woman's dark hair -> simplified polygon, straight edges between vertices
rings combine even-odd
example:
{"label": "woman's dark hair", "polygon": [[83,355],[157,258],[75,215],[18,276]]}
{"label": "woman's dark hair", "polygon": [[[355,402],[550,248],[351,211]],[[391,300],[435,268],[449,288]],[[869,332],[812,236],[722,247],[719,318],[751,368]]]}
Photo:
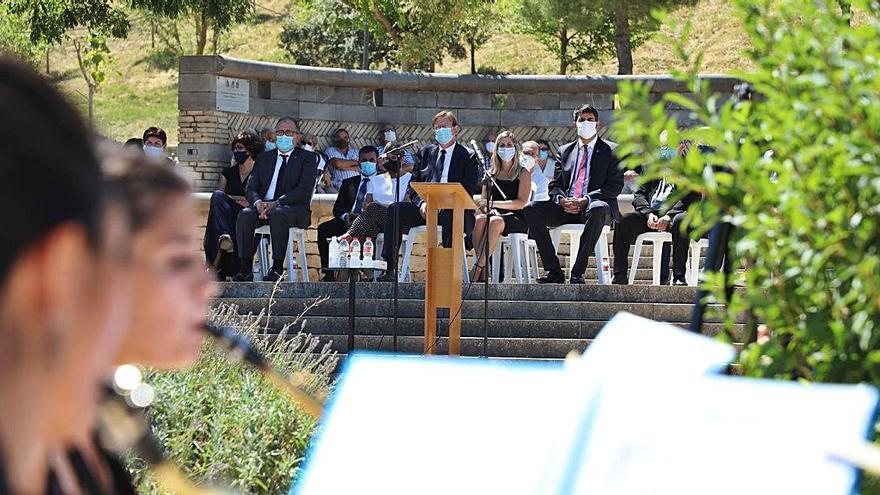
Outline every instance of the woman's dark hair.
{"label": "woman's dark hair", "polygon": [[161,128],[153,126],[145,130],[142,137],[142,142],[146,142],[149,137],[156,137],[160,139],[164,147],[167,143],[167,135],[165,131]]}
{"label": "woman's dark hair", "polygon": [[[105,187],[115,195],[123,198],[122,204],[126,206],[132,233],[136,234],[152,224],[162,211],[162,206],[169,197],[189,194],[193,190],[185,178],[174,170],[145,156],[119,153],[104,159],[105,179]],[[111,201],[116,205],[121,201]]]}
{"label": "woman's dark hair", "polygon": [[255,159],[258,154],[264,150],[264,141],[256,135],[247,131],[243,131],[238,133],[234,140],[232,140],[231,147],[234,152],[234,147],[239,143],[243,144],[251,157]]}
{"label": "woman's dark hair", "polygon": [[75,108],[29,66],[0,56],[0,134],[11,143],[0,156],[0,176],[7,178],[0,182],[0,211],[10,212],[3,221],[3,234],[0,238],[0,284],[5,280],[12,266],[25,251],[60,225],[70,222],[82,225],[95,249],[99,245],[102,202],[101,170],[92,143],[92,137]]}

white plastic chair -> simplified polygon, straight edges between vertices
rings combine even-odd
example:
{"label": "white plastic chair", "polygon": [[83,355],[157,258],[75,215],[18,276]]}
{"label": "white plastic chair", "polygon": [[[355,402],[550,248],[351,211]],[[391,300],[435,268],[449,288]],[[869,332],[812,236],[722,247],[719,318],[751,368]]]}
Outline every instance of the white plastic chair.
{"label": "white plastic chair", "polygon": [[[568,235],[570,240],[570,253],[566,270],[566,278],[570,278],[573,264],[577,257],[579,248],[580,238],[584,229],[584,224],[565,224],[551,229],[551,238],[555,251],[558,253],[562,235]],[[594,248],[594,252],[597,263],[598,283],[603,285],[607,285],[611,283],[609,256],[609,247],[608,238],[611,232],[609,226],[603,226],[602,232]]]}
{"label": "white plastic chair", "polygon": [[[427,226],[423,225],[410,228],[408,232],[404,235],[402,245],[404,251],[400,269],[398,275],[398,282],[412,282],[410,270],[410,260],[415,241],[416,235],[427,233]],[[470,282],[468,270],[468,258],[466,253],[466,249],[464,245],[464,239],[462,236],[463,252],[463,263],[462,267],[463,273],[463,282],[468,283]],[[438,225],[438,238],[442,236],[442,227]]]}
{"label": "white plastic chair", "polygon": [[[306,249],[306,230],[298,228],[289,228],[288,242],[285,257],[287,265],[288,281],[292,282],[296,282],[296,272],[300,273],[302,282],[309,282],[309,276],[307,264]],[[259,273],[260,281],[267,274],[270,268],[269,262],[270,258],[269,253],[270,238],[271,234],[269,225],[258,227],[254,233],[262,235],[259,245],[259,261],[258,265],[260,269]],[[297,258],[294,262],[293,249],[294,241],[297,246]]]}
{"label": "white plastic chair", "polygon": [[703,249],[708,249],[709,243],[708,239],[703,238],[698,240],[691,240],[690,242],[688,266],[686,272],[686,278],[689,286],[696,286],[699,281],[699,275],[701,271],[700,265],[700,261]]}
{"label": "white plastic chair", "polygon": [[663,244],[667,242],[672,243],[672,233],[664,232],[648,232],[640,235],[636,238],[632,261],[629,274],[629,283],[631,286],[634,282],[643,244],[647,242],[653,244],[653,285],[660,285],[662,250]]}
{"label": "white plastic chair", "polygon": [[529,270],[527,260],[528,247],[524,244],[529,240],[527,234],[517,233],[501,237],[492,256],[492,282],[498,283],[500,276],[500,268],[502,257],[504,261],[504,279],[505,283],[528,283],[527,274]]}

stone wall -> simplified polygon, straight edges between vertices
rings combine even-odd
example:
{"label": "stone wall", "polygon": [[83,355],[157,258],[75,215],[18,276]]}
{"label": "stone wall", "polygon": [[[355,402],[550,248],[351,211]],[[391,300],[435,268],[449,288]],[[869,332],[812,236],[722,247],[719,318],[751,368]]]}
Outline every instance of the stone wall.
{"label": "stone wall", "polygon": [[[603,136],[613,132],[614,112],[618,85],[625,80],[641,80],[651,84],[651,91],[658,97],[665,92],[687,93],[686,87],[667,76],[501,76],[382,72],[293,66],[215,56],[180,57],[179,96],[179,134],[178,159],[199,192],[209,192],[215,188],[220,170],[230,164],[230,141],[242,129],[272,126],[280,116],[292,116],[298,120],[302,131],[317,135],[321,149],[328,146],[334,129],[345,127],[350,133],[354,147],[378,143],[382,123],[391,122],[397,126],[398,138],[403,141],[418,140],[424,145],[432,142],[431,118],[442,109],[455,111],[462,128],[460,140],[482,139],[486,134],[504,129],[511,130],[521,140],[546,138],[554,147],[573,139],[572,110],[583,103],[590,103],[599,110]],[[248,114],[218,110],[216,87],[219,76],[249,81]],[[314,228],[330,217],[334,195],[316,195],[312,204],[312,228],[309,232],[308,262],[312,277],[317,280],[319,263]],[[711,90],[727,99],[738,81],[727,76],[705,76]],[[415,280],[422,280],[424,271],[424,245],[418,242],[411,263]],[[692,123],[687,111],[671,105],[668,109],[683,124]],[[207,214],[207,194],[199,194],[201,209]],[[567,254],[568,247],[563,245],[560,252]]]}

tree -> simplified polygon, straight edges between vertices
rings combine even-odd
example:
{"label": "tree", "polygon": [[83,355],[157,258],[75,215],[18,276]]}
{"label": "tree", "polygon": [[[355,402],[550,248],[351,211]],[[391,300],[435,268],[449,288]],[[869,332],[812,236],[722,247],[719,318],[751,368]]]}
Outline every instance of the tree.
{"label": "tree", "polygon": [[469,5],[462,20],[459,32],[466,48],[470,61],[470,70],[472,75],[477,73],[475,58],[476,49],[486,43],[490,38],[492,34],[491,27],[497,26],[493,21],[498,13],[494,2],[485,0],[471,0]]}
{"label": "tree", "polygon": [[107,77],[107,71],[113,60],[104,35],[99,33],[90,33],[82,38],[73,38],[72,42],[76,53],[79,68],[88,88],[88,121],[90,126],[94,126],[94,96],[101,88]]}
{"label": "tree", "polygon": [[[286,50],[295,64],[317,66],[332,66],[352,69],[361,67],[363,44],[363,19],[361,15],[341,4],[336,0],[318,0],[301,19],[293,19],[284,27],[280,37],[280,46]],[[369,49],[370,62],[380,62],[390,66],[397,64],[396,49],[388,37],[372,35],[370,40]]]}
{"label": "tree", "polygon": [[42,41],[36,42],[32,41],[28,33],[28,24],[23,16],[10,12],[8,6],[4,4],[0,4],[0,52],[5,52],[13,54],[18,57],[35,65],[39,58],[46,48],[46,43]]}
{"label": "tree", "polygon": [[75,28],[81,27],[92,33],[104,33],[115,38],[125,38],[130,28],[130,23],[124,11],[117,7],[109,0],[6,0],[10,13],[22,16],[27,26],[31,41],[35,43],[45,42],[51,45],[59,44],[65,40],[68,32]]}
{"label": "tree", "polygon": [[614,49],[618,63],[618,74],[633,74],[633,62],[632,51],[651,37],[659,28],[661,24],[652,12],[658,10],[667,10],[677,6],[696,4],[697,0],[609,0],[595,4],[595,17],[579,17],[575,22],[575,27],[588,32],[603,31],[600,37],[613,39]]}
{"label": "tree", "polygon": [[[756,69],[738,76],[754,87],[758,97],[738,104],[713,97],[698,77],[702,54],[687,47],[687,30],[682,30],[674,49],[690,69],[678,74],[694,97],[667,93],[662,102],[652,105],[648,86],[640,83],[621,85],[622,110],[616,115],[614,127],[621,156],[637,156],[650,177],[666,177],[681,188],[699,192],[705,198],[688,212],[691,226],[701,231],[721,220],[734,224],[729,253],[733,267],[749,266],[743,273],[744,287],[727,297],[720,274],[707,277],[703,285],[711,294],[709,301],[727,304],[724,313],[728,337],[747,343],[754,339],[754,327],[737,336],[736,315],[751,312],[772,331],[769,339],[746,346],[738,359],[744,373],[750,376],[824,382],[880,384],[880,184],[880,167],[878,155],[880,120],[880,39],[876,35],[880,13],[865,2],[855,4],[865,22],[850,27],[848,18],[837,15],[839,7],[834,0],[734,0],[751,45],[746,53]],[[686,159],[663,162],[656,157],[660,130],[666,130],[668,145],[674,146],[684,138],[714,147],[714,154],[689,153]],[[675,119],[664,111],[670,102],[688,109],[705,126],[679,131]]]}
{"label": "tree", "polygon": [[519,0],[517,11],[519,30],[534,37],[559,59],[559,74],[567,74],[570,69],[579,70],[587,60],[600,60],[613,54],[614,46],[610,31],[607,27],[600,29],[605,21],[605,17],[599,14],[595,3],[582,0]]}
{"label": "tree", "polygon": [[[217,52],[219,36],[233,25],[246,19],[253,12],[254,4],[253,0],[130,0],[133,7],[149,12],[160,14],[171,22],[163,34],[159,33],[162,29],[157,30],[157,34],[167,42],[169,47],[180,53],[193,53],[197,55],[204,55],[209,38],[209,30],[213,41],[213,52]],[[181,19],[194,26],[194,45],[191,50],[183,43],[178,23]]]}
{"label": "tree", "polygon": [[347,6],[356,12],[369,24],[371,32],[384,32],[395,47],[400,65],[402,70],[411,70],[415,67],[431,67],[436,62],[440,62],[445,54],[455,51],[463,57],[464,52],[460,34],[463,21],[477,0],[340,0]]}

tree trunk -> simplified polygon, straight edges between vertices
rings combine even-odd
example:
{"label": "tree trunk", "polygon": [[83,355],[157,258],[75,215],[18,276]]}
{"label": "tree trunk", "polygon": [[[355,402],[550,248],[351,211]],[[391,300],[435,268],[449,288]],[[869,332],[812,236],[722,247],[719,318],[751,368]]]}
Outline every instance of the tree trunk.
{"label": "tree trunk", "polygon": [[155,49],[156,26],[156,22],[155,19],[151,18],[150,22],[151,30],[151,49]]}
{"label": "tree trunk", "polygon": [[567,51],[569,40],[567,33],[567,28],[564,24],[560,30],[559,34],[560,46],[559,54],[560,66],[560,71],[559,71],[561,75],[566,75],[568,66]]}
{"label": "tree trunk", "polygon": [[471,74],[475,74],[477,73],[476,69],[475,60],[475,44],[473,39],[469,39],[470,56]]}
{"label": "tree trunk", "polygon": [[88,122],[90,128],[94,129],[94,97],[95,89],[93,84],[88,84]]}
{"label": "tree trunk", "polygon": [[615,44],[618,62],[618,75],[628,75],[633,73],[633,65],[631,39],[631,35],[628,17],[627,6],[626,0],[619,2],[616,12],[615,19]]}
{"label": "tree trunk", "polygon": [[205,48],[207,44],[207,30],[208,24],[204,14],[200,12],[196,17],[197,42],[196,51],[196,55],[204,55]]}
{"label": "tree trunk", "polygon": [[46,47],[45,55],[45,59],[46,75],[50,75],[50,49],[48,45]]}

